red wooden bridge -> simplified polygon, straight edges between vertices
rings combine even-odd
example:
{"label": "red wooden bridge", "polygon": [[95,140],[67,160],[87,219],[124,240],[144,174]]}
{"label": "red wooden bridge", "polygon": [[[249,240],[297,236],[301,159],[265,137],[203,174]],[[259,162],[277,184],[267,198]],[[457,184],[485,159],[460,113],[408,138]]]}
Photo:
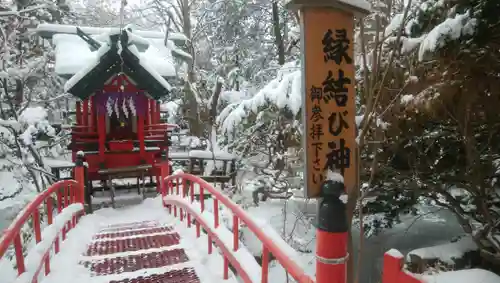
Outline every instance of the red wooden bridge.
{"label": "red wooden bridge", "polygon": [[[129,208],[122,210],[105,209],[103,213],[86,214],[83,203],[83,184],[75,180],[67,180],[56,183],[40,194],[22,211],[6,231],[0,241],[0,257],[4,260],[9,251],[13,252],[16,274],[13,278],[3,277],[1,282],[104,282],[123,283],[168,282],[173,283],[218,282],[268,282],[268,274],[271,255],[296,282],[315,282],[292,258],[281,239],[274,238],[260,228],[244,210],[208,183],[196,176],[184,173],[165,177],[160,185],[161,198],[146,199],[148,210],[142,211]],[[401,270],[402,258],[392,253],[386,255],[383,283],[399,283],[422,282]],[[239,229],[245,225],[262,243],[262,261],[259,265],[239,240]],[[32,221],[36,243],[35,247],[29,249],[26,257],[23,252],[21,229],[28,221]],[[219,210],[221,204],[232,212],[232,227],[227,228],[221,221]],[[195,200],[195,185],[202,195],[209,192],[213,198]],[[209,200],[213,205],[211,211],[207,209]],[[80,173],[76,172],[74,178],[79,179]],[[40,227],[42,222],[47,224],[45,228]],[[233,271],[240,279],[236,281]],[[76,167],[77,172],[84,167]]]}

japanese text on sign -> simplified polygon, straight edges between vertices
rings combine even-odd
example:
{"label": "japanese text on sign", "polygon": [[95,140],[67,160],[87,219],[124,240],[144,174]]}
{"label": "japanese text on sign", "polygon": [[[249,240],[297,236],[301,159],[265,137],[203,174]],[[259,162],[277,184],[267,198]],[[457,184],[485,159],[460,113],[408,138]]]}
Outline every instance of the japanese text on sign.
{"label": "japanese text on sign", "polygon": [[305,69],[306,97],[305,106],[307,150],[307,178],[308,196],[313,197],[318,196],[320,186],[329,170],[341,173],[344,177],[347,186],[346,174],[352,176],[354,167],[352,163],[354,143],[354,86],[354,69],[352,56],[353,50],[351,42],[353,27],[353,20],[351,16],[334,11],[321,11],[312,9],[304,14],[305,51]]}

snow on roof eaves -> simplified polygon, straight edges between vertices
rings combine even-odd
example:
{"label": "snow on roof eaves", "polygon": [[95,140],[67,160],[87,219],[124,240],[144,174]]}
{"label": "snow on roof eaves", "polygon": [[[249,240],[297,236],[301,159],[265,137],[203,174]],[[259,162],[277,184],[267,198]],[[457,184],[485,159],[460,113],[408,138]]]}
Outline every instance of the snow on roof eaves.
{"label": "snow on roof eaves", "polygon": [[[78,32],[76,30],[77,26],[69,25],[47,24],[41,24],[34,30],[43,37],[51,37],[56,34],[75,34]],[[82,27],[78,26],[82,31],[90,35],[109,34],[120,34],[120,28],[108,27],[109,28],[87,27]],[[149,39],[157,38],[164,39],[165,37],[165,33],[156,31],[149,31],[133,30],[134,34]],[[168,39],[178,41],[188,41],[188,38],[184,34],[180,33],[168,33]]]}
{"label": "snow on roof eaves", "polygon": [[[56,56],[55,70],[58,75],[76,75],[72,79],[83,70],[90,71],[99,61],[98,51],[91,51],[87,43],[76,35],[70,34],[55,34],[53,37],[53,42],[55,45],[55,58]],[[163,46],[155,44],[155,40],[148,40],[134,34],[129,40],[136,41],[142,44],[147,44],[149,46],[145,52],[139,52],[138,56],[141,60],[145,60],[155,72],[164,77],[176,77],[177,75],[173,62],[171,51]],[[109,36],[95,35],[93,38],[99,41],[102,45],[107,45]]]}
{"label": "snow on roof eaves", "polygon": [[87,61],[85,67],[82,68],[77,72],[65,83],[64,87],[64,91],[67,92],[84,77],[99,64],[101,56],[103,55],[110,50],[110,48],[109,44],[105,43],[101,45],[101,46],[95,53],[93,58],[89,61]]}
{"label": "snow on roof eaves", "polygon": [[140,53],[134,45],[132,45],[127,48],[135,55],[139,58],[140,58],[140,65],[153,76],[158,83],[159,83],[166,89],[170,92],[172,90],[172,86],[153,68],[150,65],[147,59],[143,55],[142,57]]}

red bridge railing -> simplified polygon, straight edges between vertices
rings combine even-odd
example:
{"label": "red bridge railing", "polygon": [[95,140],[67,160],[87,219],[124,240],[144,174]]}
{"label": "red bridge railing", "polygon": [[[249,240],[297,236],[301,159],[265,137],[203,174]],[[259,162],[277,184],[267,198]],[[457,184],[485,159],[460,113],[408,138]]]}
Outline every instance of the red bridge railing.
{"label": "red bridge railing", "polygon": [[418,279],[408,272],[403,269],[404,263],[404,258],[402,254],[395,250],[392,250],[384,254],[384,262],[382,278],[382,283],[425,283],[425,281]]}
{"label": "red bridge railing", "polygon": [[[261,277],[261,283],[268,283],[268,277],[270,254],[272,254],[288,273],[299,283],[312,283],[314,282],[295,262],[290,259],[290,255],[286,254],[275,242],[272,238],[267,235],[251,218],[242,208],[231,200],[221,192],[199,177],[190,174],[183,173],[174,175],[165,178],[161,188],[164,205],[169,207],[170,212],[173,209],[174,216],[179,215],[181,222],[185,211],[187,218],[187,226],[191,226],[192,216],[195,220],[197,238],[200,237],[200,225],[207,232],[208,240],[208,249],[209,255],[212,251],[212,241],[217,245],[222,252],[224,257],[224,265],[223,275],[224,279],[228,279],[229,273],[229,263],[233,266],[245,283],[250,283],[254,282],[251,275],[242,266],[243,262],[239,262],[234,253],[240,249],[239,244],[239,232],[240,222],[244,223],[256,236],[262,242],[263,248],[262,252]],[[233,215],[232,240],[232,245],[228,246],[216,231],[220,224],[219,205],[222,204],[231,211]],[[203,196],[205,192],[209,192],[212,196],[213,206],[213,225],[202,215],[205,211],[205,207],[206,201]],[[199,186],[200,201],[201,212],[192,205],[195,199],[194,188],[195,183]],[[180,208],[180,214],[176,213],[178,208]],[[189,190],[186,186],[189,181]],[[174,185],[172,181],[176,181]]]}
{"label": "red bridge railing", "polygon": [[[83,186],[79,183],[73,180],[63,180],[52,185],[45,191],[37,195],[19,214],[8,228],[4,231],[4,235],[0,239],[0,260],[4,260],[4,257],[10,248],[14,248],[18,277],[23,276],[27,276],[26,281],[36,283],[43,267],[46,275],[50,273],[50,256],[53,247],[56,255],[60,250],[60,237],[65,241],[67,232],[73,228],[77,223],[80,216],[84,213],[83,198]],[[24,257],[21,231],[23,227],[30,219],[32,220],[34,236],[37,246],[33,249],[28,250],[29,266],[26,265],[26,258]],[[48,226],[42,232],[41,225],[41,211],[46,212],[47,222]],[[54,220],[54,209],[57,209],[57,214]],[[52,233],[44,233],[46,229],[50,229]],[[83,168],[78,168],[75,170],[83,170]],[[83,175],[77,173],[77,177]],[[41,237],[45,235],[46,239]]]}

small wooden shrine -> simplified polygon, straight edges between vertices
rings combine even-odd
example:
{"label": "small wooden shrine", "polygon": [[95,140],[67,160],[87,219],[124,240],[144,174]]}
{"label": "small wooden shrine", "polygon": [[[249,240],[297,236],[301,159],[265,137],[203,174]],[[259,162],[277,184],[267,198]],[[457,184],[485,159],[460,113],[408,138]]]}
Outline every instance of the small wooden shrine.
{"label": "small wooden shrine", "polygon": [[175,71],[172,61],[165,60],[165,56],[160,56],[163,50],[151,43],[158,39],[158,33],[142,32],[143,35],[152,36],[152,40],[142,37],[140,32],[135,32],[131,29],[114,29],[80,28],[72,26],[41,25],[37,30],[40,36],[51,39],[56,48],[56,71],[62,76],[69,78],[65,86],[65,91],[77,98],[75,109],[76,116],[75,123],[72,127],[72,138],[70,147],[75,161],[77,154],[83,154],[88,165],[88,177],[90,181],[95,180],[109,181],[113,178],[141,178],[160,175],[158,164],[164,156],[168,155],[169,140],[168,133],[177,126],[162,123],[160,116],[160,99],[168,99],[172,88],[167,80],[174,80]]}

